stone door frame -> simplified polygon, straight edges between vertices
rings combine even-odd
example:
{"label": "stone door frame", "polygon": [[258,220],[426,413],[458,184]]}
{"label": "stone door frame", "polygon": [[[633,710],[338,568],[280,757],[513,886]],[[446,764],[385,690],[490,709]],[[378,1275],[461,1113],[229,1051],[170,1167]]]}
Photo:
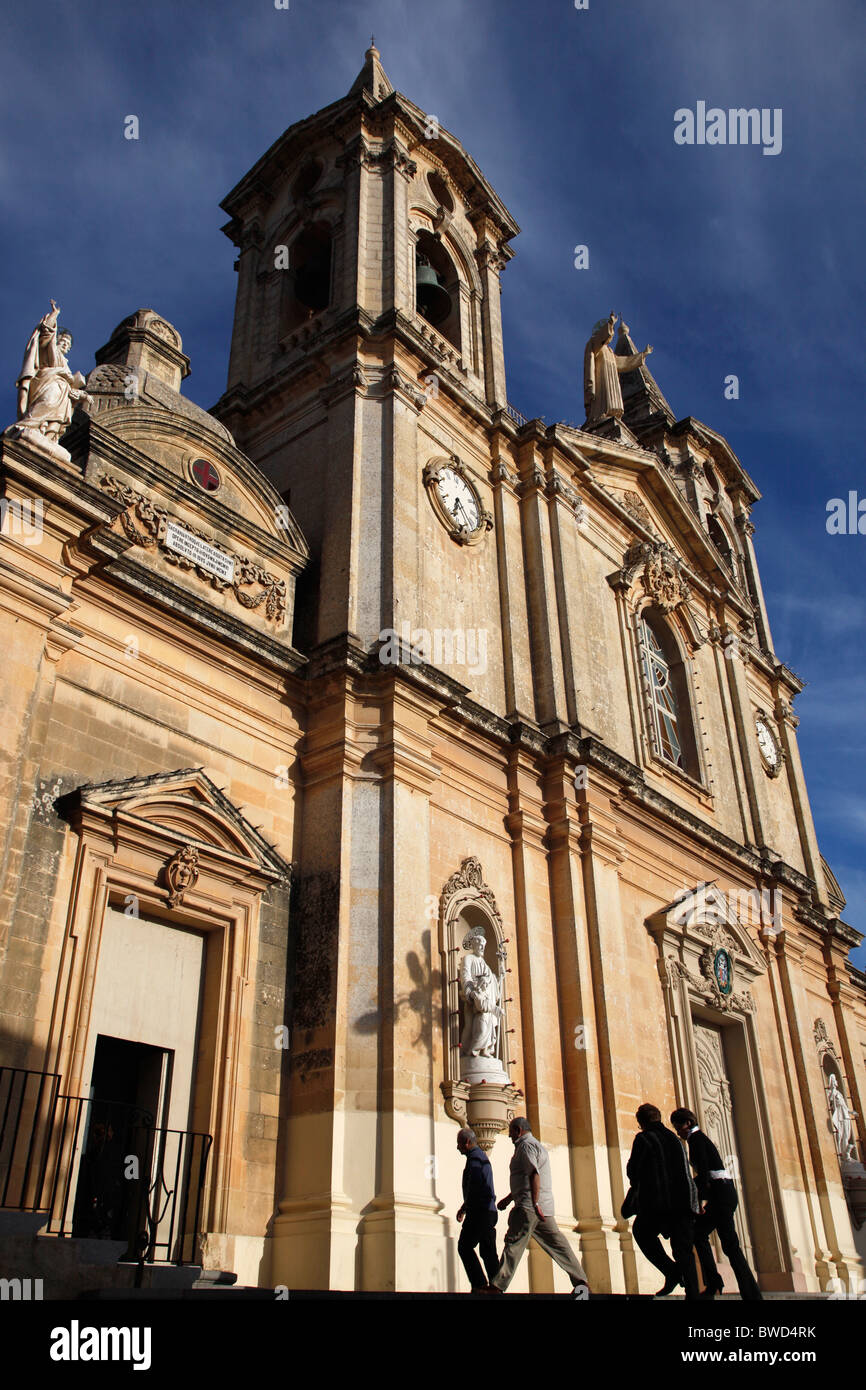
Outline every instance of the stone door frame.
{"label": "stone door frame", "polygon": [[213,1135],[201,1213],[202,1232],[227,1231],[244,1038],[244,996],[249,976],[251,945],[256,940],[261,896],[281,874],[258,859],[238,833],[238,826],[217,801],[218,791],[200,769],[166,776],[84,788],[66,797],[58,807],[78,836],[46,1058],[47,1069],[61,1073],[66,1094],[84,1094],[90,1081],[83,1072],[91,1021],[91,1008],[107,907],[154,920],[200,932],[205,936],[205,967],[201,993],[198,1058],[211,1057],[210,1072],[197,1065],[192,1094],[191,1129]]}
{"label": "stone door frame", "polygon": [[[755,1262],[765,1288],[793,1288],[794,1260],[783,1209],[762,1072],[756,1022],[757,1005],[751,991],[754,981],[766,971],[766,963],[731,905],[730,898],[711,883],[701,883],[649,917],[645,923],[656,943],[676,1101],[704,1120],[693,1020],[699,1018],[722,1030],[727,1072],[737,1099],[735,1122],[741,1161],[739,1192],[746,1206]],[[726,952],[732,968],[729,993],[721,988],[714,967],[719,952]]]}

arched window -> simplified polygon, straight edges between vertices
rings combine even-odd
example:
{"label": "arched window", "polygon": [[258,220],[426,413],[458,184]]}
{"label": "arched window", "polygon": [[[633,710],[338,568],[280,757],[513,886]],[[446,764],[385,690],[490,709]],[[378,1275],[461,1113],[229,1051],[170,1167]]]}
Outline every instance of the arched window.
{"label": "arched window", "polygon": [[715,517],[711,515],[707,520],[707,527],[709,536],[722,558],[727,568],[733,576],[737,578],[737,569],[733,549],[725,531]]}
{"label": "arched window", "polygon": [[319,222],[306,227],[292,244],[290,251],[290,269],[284,273],[281,329],[283,333],[289,332],[308,321],[329,305],[331,299],[332,257],[332,233],[327,223]]}
{"label": "arched window", "polygon": [[416,250],[416,311],[437,329],[457,350],[461,351],[460,296],[460,280],[458,272],[440,241],[423,229],[418,235]]}
{"label": "arched window", "polygon": [[697,749],[689,702],[688,688],[683,661],[676,643],[664,619],[649,609],[639,618],[639,633],[640,651],[646,690],[651,737],[655,753],[665,761],[695,777],[699,776]]}

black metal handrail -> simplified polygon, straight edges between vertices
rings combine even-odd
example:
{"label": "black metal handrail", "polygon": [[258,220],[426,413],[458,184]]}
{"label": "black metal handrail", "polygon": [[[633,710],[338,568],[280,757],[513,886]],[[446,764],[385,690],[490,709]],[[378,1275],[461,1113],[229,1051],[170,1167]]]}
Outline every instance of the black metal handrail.
{"label": "black metal handrail", "polygon": [[212,1135],[153,1125],[153,1116],[136,1105],[60,1093],[60,1075],[0,1066],[0,1207],[48,1214],[47,1232],[61,1237],[78,1236],[127,1241],[127,1249],[121,1259],[186,1264],[195,1258]]}
{"label": "black metal handrail", "polygon": [[37,1072],[25,1069],[2,1067],[0,1071],[0,1207],[34,1211],[44,1209],[38,1206],[48,1164],[51,1126],[60,1084],[60,1074]]}

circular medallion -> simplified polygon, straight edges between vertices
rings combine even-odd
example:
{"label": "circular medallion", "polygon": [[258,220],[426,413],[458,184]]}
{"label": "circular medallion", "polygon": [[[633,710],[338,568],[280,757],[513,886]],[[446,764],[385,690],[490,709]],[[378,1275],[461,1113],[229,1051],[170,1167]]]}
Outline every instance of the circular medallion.
{"label": "circular medallion", "polygon": [[733,964],[729,953],[724,949],[719,949],[715,954],[713,962],[713,969],[715,980],[722,995],[729,996],[733,987]]}
{"label": "circular medallion", "polygon": [[221,481],[217,469],[211,462],[202,458],[196,458],[191,465],[191,473],[194,480],[201,489],[208,492],[215,492],[221,487]]}

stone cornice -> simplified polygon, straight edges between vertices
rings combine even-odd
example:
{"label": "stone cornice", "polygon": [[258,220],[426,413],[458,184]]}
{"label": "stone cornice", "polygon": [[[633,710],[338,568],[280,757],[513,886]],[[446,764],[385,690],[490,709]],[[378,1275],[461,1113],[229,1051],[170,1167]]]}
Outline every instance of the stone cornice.
{"label": "stone cornice", "polygon": [[[422,662],[383,666],[375,653],[365,653],[357,640],[345,635],[312,654],[301,676],[304,682],[343,668],[356,677],[389,676],[415,685],[440,704],[441,712],[501,748],[518,748],[543,765],[569,758],[573,763],[597,769],[613,783],[623,806],[630,803],[655,815],[669,827],[686,833],[750,875],[761,875],[790,887],[812,913],[815,887],[810,879],[780,859],[772,849],[739,843],[647,783],[643,770],[590,735],[582,735],[579,729],[544,732],[530,721],[502,718],[471,699],[465,686]],[[860,937],[841,923],[833,929],[856,946]],[[827,921],[816,917],[826,932]]]}
{"label": "stone cornice", "polygon": [[247,625],[242,620],[211,604],[130,556],[119,554],[121,546],[124,551],[128,544],[125,538],[99,528],[82,538],[79,554],[92,557],[99,567],[101,577],[115,584],[122,584],[146,602],[155,602],[176,617],[206,631],[217,640],[226,641],[280,672],[288,674],[298,671],[305,663],[305,658],[290,645]]}
{"label": "stone cornice", "polygon": [[[238,414],[251,422],[259,411],[268,415],[290,400],[297,385],[305,376],[322,377],[322,354],[330,352],[341,361],[336,380],[342,381],[353,365],[337,352],[348,340],[356,354],[360,344],[379,342],[386,339],[414,355],[422,364],[421,373],[437,377],[440,396],[445,396],[463,412],[471,422],[489,430],[493,428],[494,415],[482,397],[461,379],[461,368],[448,360],[451,353],[450,344],[446,344],[446,352],[439,352],[431,339],[436,336],[431,329],[429,338],[422,330],[423,320],[416,323],[397,310],[391,309],[375,318],[357,305],[329,322],[325,321],[316,335],[316,363],[305,354],[271,373],[268,379],[251,387],[237,385],[225,393],[211,408],[215,418],[225,423]],[[328,377],[318,383],[326,397],[332,382]],[[505,416],[505,426],[510,434],[512,422]]]}

